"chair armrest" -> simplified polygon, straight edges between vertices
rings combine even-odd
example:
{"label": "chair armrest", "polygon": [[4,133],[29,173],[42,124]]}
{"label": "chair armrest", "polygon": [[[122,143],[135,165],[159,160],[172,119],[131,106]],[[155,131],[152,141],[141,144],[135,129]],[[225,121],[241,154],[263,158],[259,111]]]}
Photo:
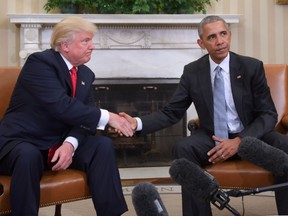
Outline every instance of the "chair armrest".
{"label": "chair armrest", "polygon": [[288,114],[285,114],[281,120],[281,123],[286,130],[288,130]]}
{"label": "chair armrest", "polygon": [[188,129],[191,133],[191,134],[196,131],[199,127],[199,119],[192,119],[188,121],[188,126],[187,124]]}

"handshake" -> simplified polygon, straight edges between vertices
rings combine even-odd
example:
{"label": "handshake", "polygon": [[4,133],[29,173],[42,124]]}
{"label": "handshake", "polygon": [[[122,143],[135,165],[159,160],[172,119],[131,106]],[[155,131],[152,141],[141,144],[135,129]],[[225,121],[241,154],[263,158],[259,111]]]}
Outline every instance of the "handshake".
{"label": "handshake", "polygon": [[124,136],[129,137],[133,136],[137,128],[137,123],[136,119],[132,117],[124,112],[120,112],[118,115],[114,113],[110,112],[109,113],[109,120],[108,122],[109,126],[109,130],[112,131],[112,130],[117,133],[121,136],[126,135]]}

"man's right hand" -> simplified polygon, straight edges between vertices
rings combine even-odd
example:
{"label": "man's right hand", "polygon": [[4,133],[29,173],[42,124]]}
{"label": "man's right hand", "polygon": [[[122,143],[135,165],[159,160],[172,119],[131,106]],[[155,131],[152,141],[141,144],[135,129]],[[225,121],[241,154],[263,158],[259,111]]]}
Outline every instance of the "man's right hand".
{"label": "man's right hand", "polygon": [[126,136],[126,137],[130,137],[134,135],[134,131],[130,122],[123,116],[119,115],[109,112],[109,119],[108,124],[113,128],[120,134],[122,134]]}
{"label": "man's right hand", "polygon": [[126,113],[124,112],[120,112],[119,115],[123,117],[130,123],[133,130],[136,131],[137,127],[137,120]]}

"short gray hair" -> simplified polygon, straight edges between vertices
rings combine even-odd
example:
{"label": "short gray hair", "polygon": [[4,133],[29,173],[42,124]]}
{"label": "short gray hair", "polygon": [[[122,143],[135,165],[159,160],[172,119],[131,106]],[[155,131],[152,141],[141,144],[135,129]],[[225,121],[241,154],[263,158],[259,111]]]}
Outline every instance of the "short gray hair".
{"label": "short gray hair", "polygon": [[203,29],[206,24],[209,24],[214,22],[219,21],[223,22],[227,29],[229,29],[229,26],[225,20],[219,16],[215,15],[209,15],[202,19],[203,20],[199,23],[198,28],[198,34],[201,39],[203,34]]}

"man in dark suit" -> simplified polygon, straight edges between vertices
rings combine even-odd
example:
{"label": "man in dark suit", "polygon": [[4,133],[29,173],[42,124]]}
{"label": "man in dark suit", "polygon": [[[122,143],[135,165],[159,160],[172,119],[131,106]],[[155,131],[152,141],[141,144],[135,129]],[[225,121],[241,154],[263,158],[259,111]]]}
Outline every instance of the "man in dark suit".
{"label": "man in dark suit", "polygon": [[[262,61],[252,58],[238,55],[230,51],[230,46],[231,34],[228,24],[221,18],[217,16],[208,16],[201,21],[198,27],[199,39],[197,41],[200,47],[207,50],[208,54],[189,64],[184,67],[184,71],[177,89],[169,102],[163,109],[149,115],[134,119],[123,113],[121,114],[131,122],[133,127],[141,134],[146,134],[169,126],[179,121],[184,115],[189,106],[194,103],[200,122],[200,128],[191,136],[186,137],[174,146],[173,153],[173,158],[186,158],[201,166],[213,163],[217,163],[229,159],[237,158],[237,152],[241,139],[246,136],[250,136],[258,138],[271,145],[281,149],[288,153],[288,141],[287,137],[273,130],[277,121],[277,114],[266,80]],[[215,136],[215,130],[217,121],[214,120],[214,104],[213,93],[216,87],[213,87],[217,66],[221,67],[225,90],[222,96],[225,100],[225,108],[219,111],[223,113],[227,121],[225,125],[229,129],[226,133],[227,138]],[[208,202],[204,202],[195,197],[182,188],[183,216],[208,216],[212,214],[210,206]],[[279,214],[288,214],[288,189],[275,191],[278,211]],[[287,181],[287,177],[276,177],[278,182]]]}
{"label": "man in dark suit", "polygon": [[[94,46],[92,40],[96,29],[95,25],[79,17],[68,17],[57,24],[54,29],[51,40],[51,49],[31,54],[28,58],[21,71],[13,93],[9,107],[1,122],[0,129],[0,175],[12,175],[10,193],[13,216],[37,216],[39,210],[40,188],[40,181],[43,170],[50,168],[54,171],[67,169],[68,167],[85,171],[87,175],[89,187],[92,195],[92,200],[98,216],[119,216],[128,210],[123,194],[112,142],[109,138],[95,135],[97,129],[104,129],[107,124],[120,130],[126,136],[132,136],[133,132],[129,123],[125,118],[105,110],[95,107],[93,96],[92,85],[96,75],[84,64],[90,60]],[[69,71],[72,67],[77,74],[76,87],[72,83]],[[47,164],[48,150],[61,144]]]}

